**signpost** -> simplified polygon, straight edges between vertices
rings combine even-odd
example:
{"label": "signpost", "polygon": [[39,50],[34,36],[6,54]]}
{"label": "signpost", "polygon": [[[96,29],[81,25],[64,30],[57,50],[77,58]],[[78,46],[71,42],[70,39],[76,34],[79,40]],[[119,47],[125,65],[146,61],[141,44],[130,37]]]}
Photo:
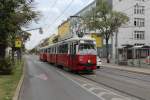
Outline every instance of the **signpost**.
{"label": "signpost", "polygon": [[21,38],[17,37],[15,41],[15,47],[17,48],[21,48],[22,46],[22,42]]}

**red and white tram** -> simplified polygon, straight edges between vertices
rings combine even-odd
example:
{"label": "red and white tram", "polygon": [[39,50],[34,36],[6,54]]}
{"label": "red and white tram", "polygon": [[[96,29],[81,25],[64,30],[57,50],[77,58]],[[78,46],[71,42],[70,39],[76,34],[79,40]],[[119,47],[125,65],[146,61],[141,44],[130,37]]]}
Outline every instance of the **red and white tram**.
{"label": "red and white tram", "polygon": [[39,51],[40,52],[39,57],[41,58],[38,58],[42,61],[47,61],[47,47],[42,47],[44,48],[40,48]]}
{"label": "red and white tram", "polygon": [[48,61],[50,63],[54,63],[54,64],[63,66],[64,68],[69,70],[72,71],[82,71],[86,70],[91,71],[96,69],[96,57],[97,53],[96,48],[96,44],[94,40],[93,39],[83,38],[74,38],[66,40],[65,40],[61,42],[56,43],[47,47],[41,48],[40,53],[40,59],[43,61]]}

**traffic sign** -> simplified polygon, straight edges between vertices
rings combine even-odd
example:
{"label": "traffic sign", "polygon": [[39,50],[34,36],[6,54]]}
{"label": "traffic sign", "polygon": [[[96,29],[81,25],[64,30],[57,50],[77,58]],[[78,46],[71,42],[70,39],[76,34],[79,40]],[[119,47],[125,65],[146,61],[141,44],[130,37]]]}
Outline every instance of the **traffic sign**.
{"label": "traffic sign", "polygon": [[18,39],[16,39],[15,44],[16,49],[17,48],[21,48],[22,44],[22,41]]}

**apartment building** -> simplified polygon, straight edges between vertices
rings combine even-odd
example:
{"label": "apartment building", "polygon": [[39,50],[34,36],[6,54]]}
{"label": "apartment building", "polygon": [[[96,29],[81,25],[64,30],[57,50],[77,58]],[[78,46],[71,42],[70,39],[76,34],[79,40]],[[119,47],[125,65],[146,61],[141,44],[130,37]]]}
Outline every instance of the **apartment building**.
{"label": "apartment building", "polygon": [[[117,37],[116,39],[116,35],[115,35],[111,38],[109,42],[110,46],[110,54],[112,59],[115,60],[116,58],[116,54],[118,54],[118,50],[122,48],[126,45],[138,46],[147,45],[145,46],[150,46],[150,0],[108,0],[108,2],[114,11],[122,12],[126,14],[129,18],[129,22],[125,25],[124,25],[119,28]],[[96,6],[96,1],[93,1],[93,2],[84,8],[76,14],[74,15],[76,16],[80,16],[84,15],[84,13],[91,9],[92,9],[92,7]],[[101,49],[99,49],[101,53],[105,55],[105,48]],[[86,31],[87,33],[91,33],[93,32],[89,32],[88,28]],[[97,33],[99,34],[98,31]],[[115,40],[117,39],[117,41]],[[104,41],[103,43],[105,43]]]}

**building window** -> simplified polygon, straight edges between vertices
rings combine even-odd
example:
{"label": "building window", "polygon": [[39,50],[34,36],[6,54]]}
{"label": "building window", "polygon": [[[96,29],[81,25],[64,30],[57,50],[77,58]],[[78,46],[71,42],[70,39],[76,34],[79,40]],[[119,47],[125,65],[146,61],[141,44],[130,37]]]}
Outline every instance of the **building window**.
{"label": "building window", "polygon": [[144,27],[145,25],[145,19],[143,18],[135,18],[134,21],[134,26],[139,27]]}
{"label": "building window", "polygon": [[141,6],[137,4],[134,6],[134,14],[144,14],[145,12],[145,7],[143,6]]}
{"label": "building window", "polygon": [[145,31],[135,31],[134,34],[134,39],[137,40],[144,40],[145,38]]}

